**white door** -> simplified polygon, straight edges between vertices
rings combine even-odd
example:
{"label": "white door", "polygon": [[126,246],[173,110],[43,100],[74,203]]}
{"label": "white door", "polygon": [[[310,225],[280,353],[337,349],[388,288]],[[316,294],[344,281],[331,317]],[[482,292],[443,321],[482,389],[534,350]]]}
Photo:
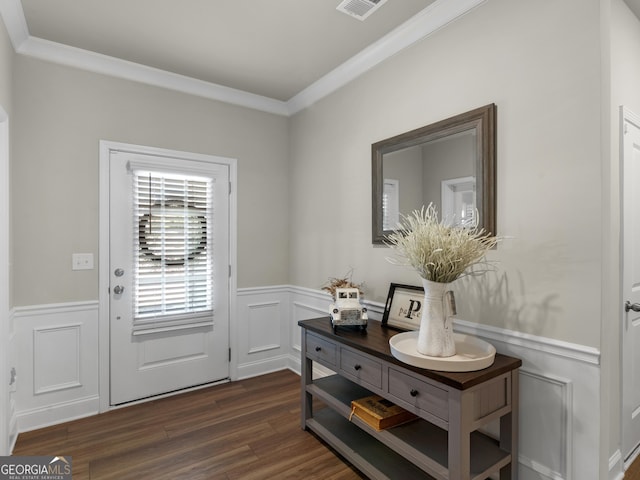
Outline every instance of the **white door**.
{"label": "white door", "polygon": [[625,460],[635,453],[640,443],[640,118],[623,108],[621,127],[623,133],[622,148],[622,232],[622,299],[623,305],[622,342],[623,410],[622,414],[623,452]]}
{"label": "white door", "polygon": [[110,403],[114,405],[229,378],[229,166],[200,160],[112,151],[109,156],[110,220]]}

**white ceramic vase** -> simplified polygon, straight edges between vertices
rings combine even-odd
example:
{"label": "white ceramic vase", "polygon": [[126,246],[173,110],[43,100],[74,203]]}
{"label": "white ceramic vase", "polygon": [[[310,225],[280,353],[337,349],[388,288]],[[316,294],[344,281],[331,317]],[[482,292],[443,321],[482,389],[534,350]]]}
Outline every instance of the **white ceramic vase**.
{"label": "white ceramic vase", "polygon": [[424,300],[417,344],[417,351],[421,354],[436,357],[449,357],[456,354],[456,348],[453,335],[452,320],[455,313],[455,304],[453,300],[453,292],[447,290],[448,284],[435,282],[422,279],[424,290]]}

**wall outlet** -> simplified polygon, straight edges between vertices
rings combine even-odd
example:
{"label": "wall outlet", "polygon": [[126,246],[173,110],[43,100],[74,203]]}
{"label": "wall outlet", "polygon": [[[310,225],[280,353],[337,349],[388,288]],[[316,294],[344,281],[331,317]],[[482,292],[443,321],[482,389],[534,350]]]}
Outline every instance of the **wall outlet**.
{"label": "wall outlet", "polygon": [[94,258],[92,253],[73,253],[72,256],[72,270],[90,270],[94,268]]}

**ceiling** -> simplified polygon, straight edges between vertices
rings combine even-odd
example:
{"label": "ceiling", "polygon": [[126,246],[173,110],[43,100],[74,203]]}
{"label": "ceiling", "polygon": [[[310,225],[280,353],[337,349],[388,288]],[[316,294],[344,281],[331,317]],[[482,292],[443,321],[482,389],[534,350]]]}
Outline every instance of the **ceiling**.
{"label": "ceiling", "polygon": [[185,91],[194,94],[223,100],[285,115],[305,107],[390,56],[457,18],[487,0],[389,0],[362,22],[335,9],[342,0],[26,0],[0,0],[0,12],[17,52],[78,67]]}
{"label": "ceiling", "polygon": [[290,98],[321,77],[428,6],[434,0],[390,0],[363,22],[335,9],[341,0],[57,0],[21,0],[29,33],[33,36],[150,66],[191,77],[284,101]]}

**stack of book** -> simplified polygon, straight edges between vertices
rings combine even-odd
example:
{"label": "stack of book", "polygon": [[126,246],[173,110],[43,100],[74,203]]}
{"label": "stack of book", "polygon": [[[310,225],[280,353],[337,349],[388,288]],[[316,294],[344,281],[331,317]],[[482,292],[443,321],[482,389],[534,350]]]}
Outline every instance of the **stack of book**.
{"label": "stack of book", "polygon": [[352,409],[350,419],[355,415],[377,431],[379,431],[417,419],[418,417],[378,395],[374,395],[351,401]]}

